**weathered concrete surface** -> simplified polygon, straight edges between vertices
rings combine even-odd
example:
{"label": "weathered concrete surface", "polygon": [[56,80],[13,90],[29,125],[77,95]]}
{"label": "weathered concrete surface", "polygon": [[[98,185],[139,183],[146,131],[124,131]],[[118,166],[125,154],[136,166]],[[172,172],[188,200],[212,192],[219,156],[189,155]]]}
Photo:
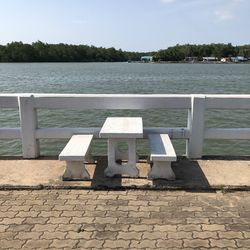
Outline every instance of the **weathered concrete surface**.
{"label": "weathered concrete surface", "polygon": [[145,188],[172,188],[195,189],[204,189],[231,188],[250,189],[250,158],[230,159],[225,160],[219,159],[190,160],[184,159],[180,159],[175,163],[173,163],[173,169],[177,177],[176,181],[157,180],[153,181],[146,179],[150,166],[145,160],[141,160],[138,166],[140,173],[139,178],[118,177],[114,178],[105,178],[103,174],[104,170],[107,165],[107,161],[106,157],[96,157],[96,164],[86,164],[86,168],[90,171],[91,181],[69,182],[63,182],[62,177],[65,167],[65,163],[59,161],[55,158],[42,158],[35,160],[24,160],[20,158],[2,158],[0,160],[0,185],[2,188],[7,187],[39,187],[43,186],[48,187],[62,187],[97,188],[103,188],[107,187],[112,188],[130,187]]}
{"label": "weathered concrete surface", "polygon": [[250,249],[250,243],[250,196],[248,191],[227,193],[219,191],[203,192],[141,190],[106,191],[94,190],[56,190],[16,190],[0,191],[0,249],[138,249],[148,250],[153,249],[165,250],[184,249],[188,250],[197,249],[201,250],[210,249]]}

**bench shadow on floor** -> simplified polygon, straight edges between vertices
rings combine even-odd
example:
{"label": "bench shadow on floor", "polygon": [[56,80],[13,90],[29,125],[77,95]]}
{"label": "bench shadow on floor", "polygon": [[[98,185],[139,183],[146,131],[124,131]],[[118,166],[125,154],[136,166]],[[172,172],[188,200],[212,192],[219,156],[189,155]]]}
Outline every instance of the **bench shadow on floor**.
{"label": "bench shadow on floor", "polygon": [[140,177],[136,178],[132,178],[126,177],[116,176],[112,178],[106,177],[104,175],[104,171],[107,165],[107,157],[98,157],[96,162],[97,162],[94,172],[92,173],[91,184],[91,188],[96,189],[112,188],[116,189],[133,187],[137,188],[162,189],[167,188],[171,189],[171,188],[175,189],[177,188],[190,190],[191,189],[212,189],[209,183],[198,162],[199,161],[194,160],[180,159],[176,162],[172,163],[172,168],[176,176],[176,180],[172,181],[164,180],[165,179],[149,180],[147,179],[147,175],[150,168],[149,164],[146,163],[145,159],[140,162],[139,167]]}
{"label": "bench shadow on floor", "polygon": [[96,163],[95,172],[94,170],[93,176],[91,180],[91,187],[95,189],[100,189],[108,187],[111,188],[121,188],[122,186],[122,180],[121,176],[116,176],[113,178],[105,177],[104,175],[104,171],[108,164],[107,157],[98,157]]}
{"label": "bench shadow on floor", "polygon": [[153,181],[153,186],[160,187],[166,187],[166,186],[170,188],[193,189],[211,189],[211,187],[207,178],[200,166],[198,162],[198,161],[195,160],[179,159],[177,161],[172,163],[172,168],[176,176],[176,180],[172,181],[165,180],[159,179]]}

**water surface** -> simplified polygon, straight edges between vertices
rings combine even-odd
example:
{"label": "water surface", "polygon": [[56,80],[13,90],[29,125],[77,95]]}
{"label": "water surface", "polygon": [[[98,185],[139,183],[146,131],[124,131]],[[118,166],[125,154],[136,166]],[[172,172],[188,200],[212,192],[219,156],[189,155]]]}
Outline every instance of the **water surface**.
{"label": "water surface", "polygon": [[[250,94],[250,64],[150,64],[128,63],[12,63],[1,63],[0,68],[0,93],[75,93],[88,94],[95,93],[102,94],[106,93],[154,94]],[[186,126],[187,114],[186,110],[111,110],[78,111],[70,110],[38,110],[39,127],[101,127],[106,117],[110,115],[124,116],[129,115],[143,117],[144,126],[152,126],[179,127]],[[250,112],[245,110],[230,111],[218,110],[208,110],[206,114],[206,127],[250,127]],[[205,141],[204,154],[250,155],[250,145],[249,141],[232,140],[228,141]],[[10,109],[2,109],[0,113],[0,127],[19,127],[18,111]],[[41,140],[41,154],[58,154],[65,144],[66,140]],[[21,150],[20,140],[0,141],[0,155],[21,155]],[[94,153],[104,153],[106,149],[106,143],[97,141],[94,145]],[[175,140],[174,144],[179,155],[185,153],[185,141]],[[139,151],[143,153],[147,152],[147,144],[143,141],[139,146]]]}

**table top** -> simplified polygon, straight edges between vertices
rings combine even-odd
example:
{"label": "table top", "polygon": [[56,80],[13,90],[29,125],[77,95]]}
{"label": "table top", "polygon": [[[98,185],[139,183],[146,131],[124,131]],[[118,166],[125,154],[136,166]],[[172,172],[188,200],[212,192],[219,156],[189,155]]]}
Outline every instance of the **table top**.
{"label": "table top", "polygon": [[99,134],[100,138],[142,138],[143,136],[143,125],[142,118],[140,117],[108,117],[104,123]]}

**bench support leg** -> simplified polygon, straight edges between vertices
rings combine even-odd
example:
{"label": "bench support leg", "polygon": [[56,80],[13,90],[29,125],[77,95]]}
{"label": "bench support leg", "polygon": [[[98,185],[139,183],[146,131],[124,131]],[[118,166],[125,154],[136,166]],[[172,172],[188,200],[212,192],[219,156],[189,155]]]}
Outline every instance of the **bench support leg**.
{"label": "bench support leg", "polygon": [[136,139],[121,139],[122,141],[126,141],[128,145],[128,163],[126,164],[118,164],[116,163],[117,157],[116,152],[117,154],[117,144],[119,140],[120,139],[109,139],[108,142],[108,166],[105,170],[104,172],[105,176],[110,177],[112,177],[116,175],[120,175],[124,174],[128,175],[132,177],[137,177],[139,173],[138,169],[136,167]]}
{"label": "bench support leg", "polygon": [[148,175],[148,178],[151,179],[160,179],[175,180],[175,175],[171,167],[171,162],[169,161],[154,161],[153,164],[152,168]]}
{"label": "bench support leg", "polygon": [[89,180],[90,178],[90,176],[86,169],[84,164],[83,162],[75,161],[67,161],[66,164],[66,169],[63,175],[63,180]]}

